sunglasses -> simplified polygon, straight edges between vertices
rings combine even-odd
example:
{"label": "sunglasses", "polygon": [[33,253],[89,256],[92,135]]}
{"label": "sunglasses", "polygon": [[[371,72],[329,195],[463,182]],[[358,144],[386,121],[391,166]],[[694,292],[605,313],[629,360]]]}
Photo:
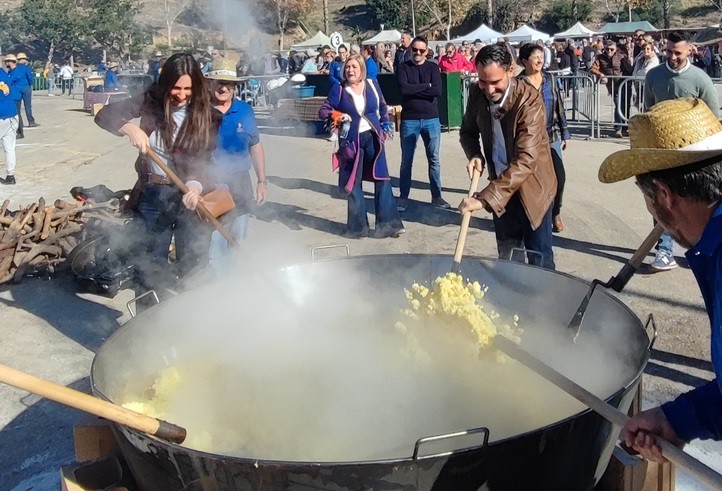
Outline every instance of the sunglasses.
{"label": "sunglasses", "polygon": [[419,53],[424,53],[428,50],[425,48],[413,48],[413,47],[411,48],[412,52]]}

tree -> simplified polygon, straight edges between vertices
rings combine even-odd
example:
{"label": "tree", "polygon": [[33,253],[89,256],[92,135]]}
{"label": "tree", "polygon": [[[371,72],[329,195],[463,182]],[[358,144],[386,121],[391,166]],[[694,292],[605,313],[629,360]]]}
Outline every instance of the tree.
{"label": "tree", "polygon": [[143,36],[142,30],[135,20],[135,16],[140,10],[140,3],[136,0],[89,0],[88,9],[89,14],[87,20],[88,31],[92,33],[94,39],[105,49],[117,54],[120,59],[130,52],[133,45],[142,40]]}
{"label": "tree", "polygon": [[[575,0],[553,0],[551,4],[546,9],[539,21],[539,27],[548,32],[560,32],[568,28],[578,21],[587,21],[591,18],[593,9],[590,1],[575,2]],[[576,7],[577,11],[575,15],[573,3],[577,3]]]}
{"label": "tree", "polygon": [[623,11],[627,9],[627,0],[605,0],[605,5],[608,12],[611,17],[615,22],[619,22],[620,15]]}
{"label": "tree", "polygon": [[[411,10],[411,3],[394,0],[366,0],[366,4],[373,23],[379,26],[383,24],[389,28],[402,29],[407,28],[412,25]],[[427,9],[420,9],[416,11],[416,26],[427,24],[431,18]]]}
{"label": "tree", "polygon": [[323,16],[324,28],[324,32],[326,35],[330,35],[329,18],[329,7],[328,0],[322,0],[323,8]]}
{"label": "tree", "polygon": [[178,18],[190,4],[190,0],[154,0],[154,3],[162,13],[166,26],[166,38],[168,46],[172,49],[172,29]]}
{"label": "tree", "polygon": [[312,0],[263,0],[262,6],[263,6],[274,13],[276,28],[278,29],[280,36],[279,46],[282,51],[284,48],[284,39],[286,31],[290,24],[296,22],[304,15],[308,13],[313,9]]}
{"label": "tree", "polygon": [[451,39],[451,29],[454,18],[459,19],[469,10],[469,5],[463,0],[421,0],[422,4],[433,16],[440,28],[445,31],[446,39]]}
{"label": "tree", "polygon": [[19,10],[19,20],[21,29],[26,33],[30,33],[27,40],[33,40],[45,47],[48,53],[47,62],[51,62],[56,51],[62,52],[63,56],[70,54],[85,41],[87,27],[85,14],[78,6],[76,0],[24,0]]}
{"label": "tree", "polygon": [[364,29],[357,25],[350,28],[350,36],[354,43],[360,46],[362,45],[363,40],[367,37],[366,32]]}

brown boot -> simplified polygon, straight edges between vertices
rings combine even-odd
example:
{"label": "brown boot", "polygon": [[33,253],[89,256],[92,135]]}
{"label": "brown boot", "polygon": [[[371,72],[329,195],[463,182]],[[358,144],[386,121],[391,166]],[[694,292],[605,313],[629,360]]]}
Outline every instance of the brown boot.
{"label": "brown boot", "polygon": [[560,215],[557,215],[553,217],[553,232],[558,233],[563,231],[564,229],[564,223]]}

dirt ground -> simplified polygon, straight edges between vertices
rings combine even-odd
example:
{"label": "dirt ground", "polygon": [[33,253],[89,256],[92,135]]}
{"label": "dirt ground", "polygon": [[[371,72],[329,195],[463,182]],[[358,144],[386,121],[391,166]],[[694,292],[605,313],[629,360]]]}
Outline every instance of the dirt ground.
{"label": "dirt ground", "polygon": [[[332,144],[320,138],[264,134],[262,140],[266,150],[270,200],[251,223],[247,244],[268,268],[310,260],[312,247],[348,243],[352,255],[402,253],[452,254],[458,232],[459,214],[431,207],[423,148],[417,154],[411,204],[403,216],[407,232],[398,239],[343,239],[346,204],[334,194],[336,178],[329,167]],[[124,306],[133,293],[124,290],[113,299],[79,292],[71,278],[60,277],[50,281],[29,278],[21,284],[0,287],[0,362],[81,390],[89,390],[88,377],[94,351],[129,317]],[[589,141],[580,138],[571,141],[565,156],[567,183],[562,213],[567,229],[554,237],[557,270],[588,280],[607,279],[616,274],[653,227],[641,196],[631,181],[613,185],[601,185],[596,178],[598,167],[605,156],[628,145],[628,141],[605,139]],[[36,118],[43,126],[26,130],[26,138],[18,143],[17,185],[0,187],[0,199],[10,198],[12,209],[39,199],[69,198],[70,187],[104,184],[114,190],[132,187],[135,152],[125,140],[98,129],[78,99],[39,96],[34,99]],[[635,276],[620,297],[642,320],[653,312],[660,332],[644,379],[646,404],[658,403],[713,378],[709,345],[709,325],[696,283],[678,249],[679,268],[670,272]],[[73,461],[72,427],[82,414],[5,386],[0,389],[0,490],[58,489],[58,467]],[[456,206],[468,189],[464,157],[458,144],[458,133],[442,134],[443,198]],[[473,218],[466,251],[468,255],[495,256],[496,250],[490,217],[483,213]],[[689,451],[721,470],[720,445],[695,442]],[[393,176],[397,176],[400,151],[397,141],[388,146],[388,158]],[[701,489],[681,471],[677,481],[679,489]]]}

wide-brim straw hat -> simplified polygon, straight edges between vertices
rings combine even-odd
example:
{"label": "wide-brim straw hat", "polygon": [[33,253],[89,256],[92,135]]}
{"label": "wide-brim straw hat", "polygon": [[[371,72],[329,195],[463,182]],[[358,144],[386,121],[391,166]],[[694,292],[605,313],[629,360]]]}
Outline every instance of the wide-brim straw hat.
{"label": "wide-brim straw hat", "polygon": [[236,82],[242,80],[237,75],[235,65],[231,60],[227,60],[224,58],[218,57],[212,62],[211,70],[206,73],[205,77],[212,80],[231,81]]}
{"label": "wide-brim straw hat", "polygon": [[21,52],[17,54],[17,60],[19,60],[23,59],[27,60],[27,55],[25,53]]}
{"label": "wide-brim straw hat", "polygon": [[15,55],[13,54],[7,54],[6,56],[5,54],[4,61],[18,62],[17,61],[17,59]]}
{"label": "wide-brim straw hat", "polygon": [[722,155],[722,125],[704,102],[699,99],[683,98],[661,102],[653,106],[648,112],[633,116],[629,121],[630,149],[616,152],[607,157],[600,167],[598,175],[600,181],[604,183],[613,183],[641,174],[684,166]]}
{"label": "wide-brim straw hat", "polygon": [[116,68],[120,66],[118,62],[110,62],[107,66],[108,69]]}

